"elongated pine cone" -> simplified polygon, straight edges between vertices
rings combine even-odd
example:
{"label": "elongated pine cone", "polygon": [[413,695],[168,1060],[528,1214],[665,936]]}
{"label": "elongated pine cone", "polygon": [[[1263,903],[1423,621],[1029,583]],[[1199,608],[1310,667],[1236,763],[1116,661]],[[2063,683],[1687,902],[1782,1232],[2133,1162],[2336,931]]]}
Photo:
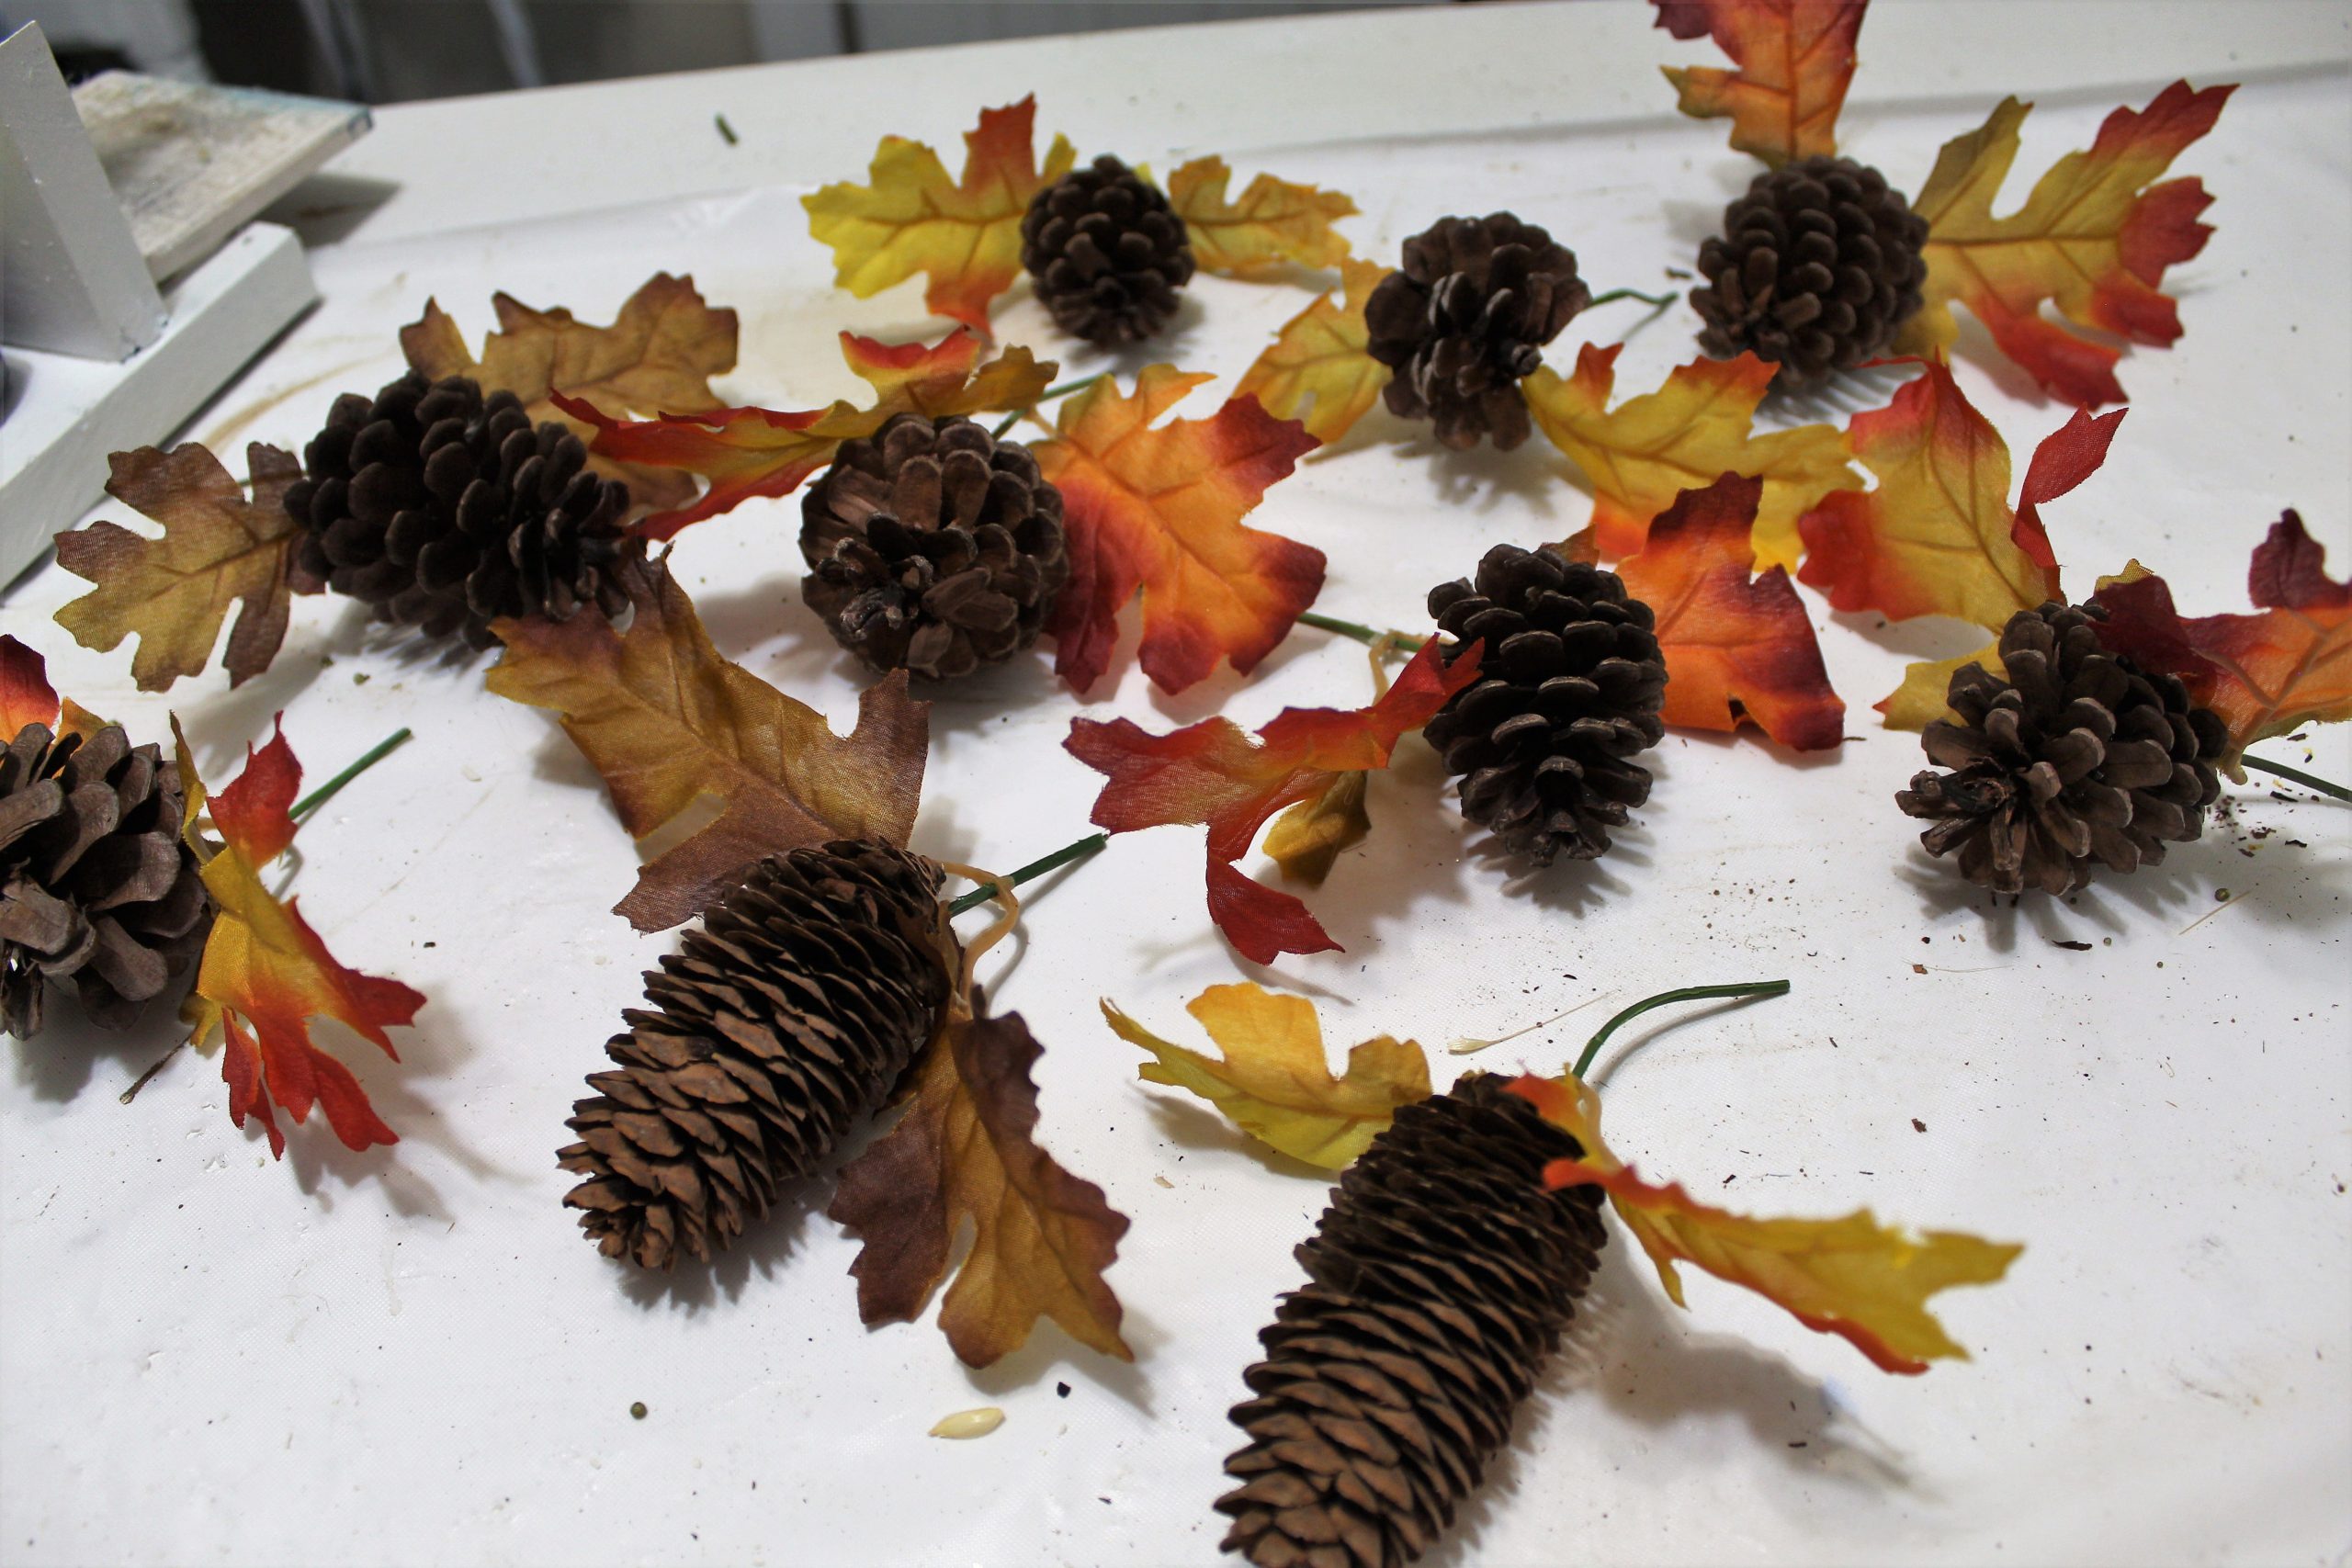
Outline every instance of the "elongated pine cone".
{"label": "elongated pine cone", "polygon": [[2220,786],[2214,764],[2227,748],[2227,726],[2211,710],[2193,705],[2177,676],[2144,672],[2130,657],[2103,648],[2098,630],[2107,613],[2098,606],[2068,607],[2052,603],[2011,616],[1997,645],[2006,678],[1972,662],[1954,671],[1947,702],[1962,722],[1931,721],[1921,737],[1928,758],[1951,773],[1922,772],[1895,797],[1903,812],[1932,822],[1920,840],[1932,855],[1956,852],[1962,875],[1996,892],[2015,894],[2030,887],[2062,895],[2087,884],[2093,861],[2123,874],[2164,860],[2166,842],[2197,840]]}
{"label": "elongated pine cone", "polygon": [[1241,1483],[1216,1505],[1234,1521],[1222,1545],[1261,1568],[1396,1568],[1428,1550],[1479,1481],[1588,1287],[1605,1237],[1594,1187],[1545,1191],[1540,1175],[1549,1160],[1583,1157],[1581,1145],[1490,1076],[1471,1074],[1448,1092],[1405,1107],[1342,1178],[1314,1236],[1297,1250],[1308,1283],[1284,1298],[1261,1338],[1266,1359],[1244,1373],[1254,1397],[1231,1412],[1250,1440],[1224,1467]]}
{"label": "elongated pine cone", "polygon": [[627,1029],[605,1046],[614,1066],[587,1077],[596,1095],[578,1101],[568,1124],[582,1139],[559,1152],[560,1168],[585,1178],[565,1198],[603,1253],[653,1269],[722,1250],[769,1208],[783,1187],[812,1171],[854,1127],[878,1110],[931,1034],[950,991],[945,955],[939,945],[941,870],[928,860],[872,840],[796,849],[757,863],[645,980],[650,1009],[626,1010]]}
{"label": "elongated pine cone", "polygon": [[0,1032],[28,1040],[41,1029],[47,983],[72,980],[84,1014],[105,1028],[124,1029],[201,951],[212,909],[193,854],[182,840],[183,795],[178,771],[151,744],[132,748],[120,727],[109,725],[88,736],[54,737],[48,726],[25,726],[0,756]]}
{"label": "elongated pine cone", "polygon": [[841,644],[884,671],[902,668],[933,678],[956,678],[1032,646],[1069,574],[1059,490],[1044,479],[1028,449],[1014,441],[999,441],[969,419],[899,413],[871,437],[842,443],[832,467],[805,493],[800,548],[809,569],[802,592]]}
{"label": "elongated pine cone", "polygon": [[1178,310],[1178,292],[1194,273],[1194,261],[1183,221],[1175,215],[1166,196],[1115,157],[1104,155],[1047,185],[1034,197],[1022,222],[1023,266],[1034,280],[1038,298],[1060,328],[1093,344],[1114,346],[1158,335]]}
{"label": "elongated pine cone", "polygon": [[1629,808],[1647,799],[1652,775],[1631,758],[1662,739],[1661,707],[1667,675],[1649,606],[1629,596],[1616,573],[1566,558],[1549,546],[1532,551],[1496,546],[1481,560],[1475,582],[1465,579],[1431,590],[1428,608],[1454,641],[1444,654],[1450,663],[1474,640],[1484,643],[1479,679],[1450,698],[1423,732],[1459,782],[1464,816],[1495,832],[1509,851],[1545,865],[1562,852],[1573,859],[1593,859],[1611,847],[1609,829],[1625,823]]}
{"label": "elongated pine cone", "polygon": [[491,622],[504,615],[566,620],[585,606],[616,616],[629,601],[616,575],[625,558],[642,556],[642,542],[624,534],[628,488],[587,470],[585,447],[575,434],[554,422],[534,425],[513,392],[482,393],[475,381],[458,376],[433,382],[413,370],[369,399],[350,393],[336,399],[324,427],[305,447],[305,476],[285,492],[286,510],[307,529],[295,557],[299,574],[370,604],[379,619],[416,626],[433,638],[459,633],[475,649],[492,646]]}
{"label": "elongated pine cone", "polygon": [[1396,371],[1384,393],[1389,410],[1404,418],[1430,418],[1438,439],[1450,447],[1467,448],[1490,436],[1498,449],[1511,449],[1525,441],[1532,428],[1519,382],[1540,366],[1542,350],[1590,299],[1572,252],[1554,242],[1545,230],[1503,211],[1480,219],[1447,218],[1404,243],[1402,266],[1382,280],[1366,302],[1369,355]]}
{"label": "elongated pine cone", "polygon": [[1878,171],[1844,158],[1816,154],[1759,175],[1725,210],[1723,233],[1703,243],[1696,266],[1704,281],[1689,298],[1705,323],[1699,341],[1710,356],[1728,359],[1745,350],[1780,365],[1775,386],[1803,389],[1883,354],[1922,301],[1928,224]]}

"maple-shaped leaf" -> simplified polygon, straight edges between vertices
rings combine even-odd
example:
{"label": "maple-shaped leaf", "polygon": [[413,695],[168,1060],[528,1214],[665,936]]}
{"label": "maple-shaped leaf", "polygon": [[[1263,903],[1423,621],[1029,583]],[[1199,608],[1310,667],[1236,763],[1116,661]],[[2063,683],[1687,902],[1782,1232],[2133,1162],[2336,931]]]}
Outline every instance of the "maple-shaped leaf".
{"label": "maple-shaped leaf", "polygon": [[1734,72],[1713,67],[1663,68],[1679,91],[1680,111],[1695,118],[1732,118],[1731,144],[1776,167],[1798,158],[1836,152],[1836,122],[1856,65],[1855,45],[1868,0],[1652,0],[1658,12],[1656,25],[1682,39],[1708,35],[1739,67]]}
{"label": "maple-shaped leaf", "polygon": [[718,654],[684,592],[661,562],[652,562],[629,583],[634,612],[627,631],[616,633],[603,617],[502,619],[492,625],[507,651],[486,681],[492,691],[524,704],[557,710],[568,735],[605,779],[624,828],[641,840],[707,796],[719,807],[715,818],[642,868],[636,886],[616,908],[641,931],[657,931],[692,917],[761,857],[804,844],[863,837],[904,845],[913,825],[927,751],[927,705],[909,698],[905,671],[896,671],[862,694],[857,728],[846,738],[834,734],[822,716]]}
{"label": "maple-shaped leaf", "polygon": [[2140,111],[2120,107],[2106,118],[2090,151],[2067,153],[2043,175],[2019,210],[1996,219],[1991,206],[2019,150],[2018,130],[2031,106],[2005,98],[1983,128],[1947,142],[1911,209],[1928,221],[1924,301],[1898,338],[1898,352],[1944,355],[1958,334],[1951,306],[1963,304],[1985,325],[2000,350],[2062,401],[2095,407],[2126,399],[2113,370],[2120,351],[2063,327],[2041,314],[2045,301],[2074,323],[2155,347],[2171,344],[2181,333],[2176,302],[2160,290],[2165,268],[2199,254],[2212,230],[2196,220],[2211,199],[2196,177],[2157,182],[2179,152],[2211,129],[2234,85],[2195,91],[2177,81]]}
{"label": "maple-shaped leaf", "polygon": [[302,527],[283,506],[284,492],[303,472],[293,455],[258,443],[249,445],[250,496],[203,446],[188,443],[166,451],[151,446],[110,455],[107,493],[163,525],[163,536],[152,538],[107,520],[56,536],[58,565],[96,586],[59,610],[54,618],[84,647],[109,652],[130,635],[141,639],[131,663],[135,682],[141,691],[164,691],[179,677],[202,672],[233,604],[239,611],[222,659],[233,687],[266,668],[285,637],[291,592],[322,586],[298,578],[293,549]]}
{"label": "maple-shaped leaf", "polygon": [[1585,1148],[1585,1158],[1553,1160],[1543,1174],[1546,1187],[1599,1186],[1650,1258],[1670,1299],[1686,1306],[1676,1264],[1685,1261],[1767,1297],[1813,1330],[1844,1337],[1883,1371],[1922,1373],[1932,1358],[1969,1359],[1925,1305],[1929,1297],[1951,1286],[1996,1283],[2023,1247],[1949,1231],[1914,1236],[1881,1225],[1867,1208],[1833,1220],[1754,1219],[1698,1202],[1679,1184],[1652,1185],[1615,1156],[1600,1138],[1600,1097],[1574,1076],[1553,1079],[1526,1076],[1509,1086]]}
{"label": "maple-shaped leaf", "polygon": [[1337,304],[1328,291],[1283,326],[1275,341],[1250,367],[1236,388],[1235,396],[1253,398],[1276,419],[1301,419],[1307,434],[1325,445],[1339,439],[1377,401],[1394,371],[1369,355],[1365,305],[1372,292],[1392,269],[1370,261],[1351,258],[1341,263],[1345,302]]}
{"label": "maple-shaped leaf", "polygon": [[1246,276],[1293,264],[1317,269],[1340,265],[1350,254],[1349,243],[1333,229],[1334,220],[1358,212],[1355,204],[1343,194],[1283,181],[1267,173],[1257,174],[1237,202],[1227,196],[1231,171],[1220,157],[1205,156],[1187,162],[1170,174],[1166,191],[1173,212],[1186,226],[1188,241],[1198,267],[1205,272]]}
{"label": "maple-shaped leaf", "polygon": [[1763,566],[1794,569],[1799,558],[1798,519],[1834,491],[1860,489],[1861,476],[1852,468],[1846,435],[1832,425],[1813,424],[1761,434],[1753,434],[1753,416],[1777,368],[1747,352],[1724,362],[1701,358],[1675,368],[1657,391],[1629,398],[1609,409],[1620,344],[1604,348],[1585,344],[1569,378],[1543,367],[1521,384],[1538,428],[1582,471],[1595,496],[1592,530],[1596,547],[1606,557],[1628,556],[1641,549],[1649,524],[1686,490],[1706,486],[1725,471],[1759,477],[1765,482],[1755,533],[1756,552]]}
{"label": "maple-shaped leaf", "polygon": [[4,746],[28,726],[54,727],[61,712],[59,696],[48,680],[43,656],[14,637],[0,634],[0,746]]}
{"label": "maple-shaped leaf", "polygon": [[[492,297],[499,329],[488,334],[477,359],[453,319],[429,299],[421,319],[400,331],[400,343],[411,367],[432,378],[461,374],[477,380],[484,392],[512,391],[533,421],[566,423],[587,440],[593,429],[571,406],[586,403],[608,417],[700,412],[719,407],[707,378],[734,368],[739,321],[733,309],[712,310],[688,279],[658,273],[630,295],[609,327],[579,323],[567,309],[535,310],[501,292]],[[630,485],[633,504],[655,509],[679,504],[692,493],[684,475],[597,457],[593,467]]]}
{"label": "maple-shaped leaf", "polygon": [[968,1365],[984,1368],[1021,1347],[1040,1317],[1049,1318],[1090,1348],[1126,1360],[1133,1354],[1119,1335],[1122,1307],[1103,1278],[1129,1221],[1109,1207],[1100,1187],[1071,1175],[1034,1140],[1039,1108],[1031,1068],[1043,1052],[1018,1014],[975,1020],[952,1008],[950,1020],[918,1066],[911,1101],[891,1130],[842,1168],[828,1216],[859,1233],[863,1245],[853,1268],[864,1322],[912,1321],[949,1268],[951,1246],[967,1219],[973,1226],[973,1242],[944,1299],[939,1321],[956,1354]]}
{"label": "maple-shaped leaf", "polygon": [[841,443],[871,435],[893,414],[909,411],[934,418],[1032,407],[1051,381],[1056,363],[1035,361],[1028,348],[1014,346],[982,365],[979,336],[960,327],[935,344],[888,345],[844,331],[839,337],[849,367],[876,389],[876,402],[862,410],[840,400],[820,411],[786,412],[745,406],[692,413],[665,413],[643,423],[613,419],[588,404],[558,393],[554,403],[594,431],[593,452],[619,463],[698,474],[709,483],[691,503],[653,513],[636,523],[633,531],[651,540],[666,540],[695,523],[727,512],[749,499],[789,495],[811,474],[831,464]]}
{"label": "maple-shaped leaf", "polygon": [[1317,442],[1297,421],[1274,419],[1250,397],[1230,400],[1209,419],[1152,423],[1195,387],[1215,378],[1160,364],[1144,367],[1128,395],[1107,377],[1061,403],[1055,436],[1032,446],[1041,471],[1062,492],[1071,576],[1056,603],[1049,629],[1057,640],[1056,670],[1077,692],[1088,690],[1107,670],[1117,636],[1117,615],[1140,588],[1145,600],[1139,664],[1162,691],[1180,692],[1208,675],[1221,657],[1245,675],[1282,641],[1321,589],[1327,558],[1319,550],[1239,523]]}
{"label": "maple-shaped leaf", "polygon": [[2000,657],[1997,637],[1981,649],[1940,660],[1913,662],[1906,665],[1904,679],[1897,690],[1872,705],[1883,716],[1886,728],[1919,732],[1931,721],[1953,717],[1948,697],[1951,679],[1961,669],[1974,663],[1997,678],[2005,676],[2005,666]]}
{"label": "maple-shaped leaf", "polygon": [[1656,631],[1668,674],[1662,716],[1671,726],[1734,731],[1745,716],[1774,740],[1799,751],[1834,747],[1842,740],[1844,705],[1831,688],[1809,615],[1781,566],[1756,576],[1751,535],[1763,482],[1727,473],[1707,489],[1687,491],[1651,525],[1645,547],[1617,568],[1629,592],[1657,611]]}
{"label": "maple-shaped leaf", "polygon": [[397,1141],[348,1067],[311,1041],[310,1020],[334,1018],[399,1060],[386,1029],[411,1023],[425,998],[400,982],[356,972],[337,962],[290,898],[282,902],[266,891],[260,873],[291,844],[297,830],[289,811],[299,791],[300,769],[280,727],[259,752],[249,749],[242,774],[209,802],[210,821],[222,842],[211,844],[198,828],[208,795],[175,718],[177,765],[185,799],[182,835],[200,863],[200,876],[215,910],[194,985],[181,1012],[200,1048],[218,1028],[224,1035],[223,1070],[232,1122],[242,1128],[248,1114],[259,1117],[275,1156],[282,1156],[285,1141],[272,1110],[279,1107],[300,1124],[315,1103],[343,1143],[355,1151]]}
{"label": "maple-shaped leaf", "polygon": [[1147,1081],[1183,1088],[1213,1103],[1246,1133],[1284,1154],[1326,1169],[1341,1169],[1353,1161],[1389,1123],[1396,1108],[1426,1098],[1432,1092],[1426,1058],[1419,1045],[1384,1035],[1351,1048],[1345,1075],[1334,1078],[1329,1070],[1315,1007],[1308,1000],[1243,983],[1210,987],[1186,1007],[1225,1054],[1220,1061],[1162,1040],[1138,1025],[1106,999],[1100,1003],[1106,1021],[1119,1036],[1152,1054],[1155,1060],[1139,1066],[1138,1076]]}
{"label": "maple-shaped leaf", "polygon": [[921,273],[927,276],[926,309],[986,332],[989,303],[1021,275],[1021,220],[1036,191],[1070,170],[1075,150],[1057,134],[1040,170],[1034,153],[1035,96],[1009,107],[981,111],[976,130],[966,133],[967,159],[962,180],[951,181],[937,153],[929,145],[893,135],[883,137],[870,165],[868,186],[838,182],[802,198],[815,238],[833,250],[838,285],[862,299]]}
{"label": "maple-shaped leaf", "polygon": [[2013,614],[2061,597],[2057,563],[2039,513],[2040,505],[2071,491],[2100,465],[2125,410],[2097,418],[2081,410],[2036,450],[2012,511],[2007,500],[2011,457],[1996,429],[1963,397],[1947,365],[1929,361],[1921,376],[1897,390],[1887,408],[1855,414],[1848,428],[1853,451],[1879,479],[1875,490],[1831,493],[1799,523],[1807,553],[1798,581],[1823,591],[1838,611],[1875,611],[1895,621],[1929,614],[1950,615],[1997,631]]}
{"label": "maple-shaped leaf", "polygon": [[1261,886],[1235,868],[1268,819],[1287,807],[1322,795],[1337,775],[1385,768],[1400,738],[1423,727],[1448,697],[1476,680],[1481,650],[1475,643],[1447,666],[1431,638],[1377,702],[1361,710],[1287,708],[1259,731],[1256,741],[1222,716],[1158,737],[1127,720],[1074,720],[1065,749],[1108,778],[1091,811],[1093,824],[1117,833],[1173,823],[1207,825],[1207,900],[1211,918],[1240,953],[1262,964],[1283,953],[1336,950],[1337,945],[1297,897]]}
{"label": "maple-shaped leaf", "polygon": [[2248,595],[2260,613],[2181,617],[2163,578],[2145,574],[2102,581],[2092,601],[2109,612],[2100,639],[2150,670],[2172,672],[2183,679],[2195,701],[2214,710],[2228,727],[2230,741],[2222,764],[2242,783],[2241,754],[2251,744],[2313,723],[2352,720],[2352,584],[2326,577],[2323,547],[2310,538],[2297,513],[2288,511],[2255,550],[2249,570]]}

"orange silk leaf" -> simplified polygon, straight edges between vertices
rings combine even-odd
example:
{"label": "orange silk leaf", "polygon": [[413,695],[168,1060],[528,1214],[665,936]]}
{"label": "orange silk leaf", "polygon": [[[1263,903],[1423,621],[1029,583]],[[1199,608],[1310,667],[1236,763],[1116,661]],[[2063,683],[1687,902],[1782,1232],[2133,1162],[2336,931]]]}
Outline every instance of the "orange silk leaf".
{"label": "orange silk leaf", "polygon": [[1732,118],[1731,144],[1777,167],[1794,159],[1836,152],[1836,122],[1856,65],[1855,47],[1867,0],[1653,0],[1658,13],[1656,25],[1686,40],[1708,34],[1739,67],[1735,72],[1711,67],[1665,68],[1665,75],[1679,89],[1680,111],[1695,118]]}
{"label": "orange silk leaf", "polygon": [[26,726],[38,725],[54,728],[60,716],[60,700],[46,676],[45,662],[40,654],[14,637],[0,634],[0,747],[6,747]]}

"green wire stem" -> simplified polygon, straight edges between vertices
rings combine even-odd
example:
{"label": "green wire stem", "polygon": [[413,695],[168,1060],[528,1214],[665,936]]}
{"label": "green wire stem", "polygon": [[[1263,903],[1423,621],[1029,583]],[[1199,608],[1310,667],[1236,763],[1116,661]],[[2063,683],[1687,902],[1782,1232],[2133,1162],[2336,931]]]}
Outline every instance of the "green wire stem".
{"label": "green wire stem", "polygon": [[992,438],[1001,438],[1023,417],[1035,412],[1035,408],[1046,402],[1080,391],[1104,378],[1110,373],[1105,372],[1046,389],[1040,393],[1035,403],[1010,413],[990,432]]}
{"label": "green wire stem", "polygon": [[1408,652],[1417,652],[1425,645],[1427,638],[1393,631],[1384,632],[1362,624],[1307,611],[1296,616],[1299,623],[1354,638],[1368,645],[1375,644],[1386,637],[1396,647]]}
{"label": "green wire stem", "polygon": [[1582,1079],[1604,1043],[1618,1028],[1643,1013],[1668,1004],[1703,999],[1775,997],[1787,994],[1791,987],[1788,980],[1683,987],[1657,994],[1634,1003],[1609,1020],[1589,1040],[1572,1070],[1573,1077]]}
{"label": "green wire stem", "polygon": [[298,821],[315,810],[353,780],[413,737],[412,729],[403,727],[373,748],[340,773],[295,805],[289,814],[291,818]]}
{"label": "green wire stem", "polygon": [[2308,787],[2337,800],[2352,801],[2352,790],[2287,765],[2247,755],[2240,757],[2241,763],[2245,767],[2264,772]]}
{"label": "green wire stem", "polygon": [[[1001,880],[1003,886],[1015,886],[1066,864],[1084,860],[1102,851],[1107,845],[1109,834],[1098,831],[1019,868]],[[997,895],[1000,883],[990,882],[975,888],[953,900],[949,906],[950,915],[959,915],[986,902]]]}
{"label": "green wire stem", "polygon": [[1640,299],[1657,310],[1663,310],[1675,302],[1678,296],[1672,293],[1654,295],[1628,288],[1619,288],[1593,297],[1588,303],[1587,308],[1592,308],[1622,299],[1629,298]]}

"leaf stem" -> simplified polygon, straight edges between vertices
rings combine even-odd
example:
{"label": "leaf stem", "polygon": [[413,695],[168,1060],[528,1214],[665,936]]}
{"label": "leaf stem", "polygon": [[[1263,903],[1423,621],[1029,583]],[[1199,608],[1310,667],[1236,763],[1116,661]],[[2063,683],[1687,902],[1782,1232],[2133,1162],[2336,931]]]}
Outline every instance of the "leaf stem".
{"label": "leaf stem", "polygon": [[289,814],[291,818],[298,821],[315,810],[358,775],[412,738],[412,729],[403,727],[373,748],[340,773],[295,805]]}
{"label": "leaf stem", "polygon": [[1385,632],[1364,625],[1308,611],[1300,614],[1296,618],[1299,623],[1349,637],[1371,646],[1387,638],[1396,647],[1409,652],[1419,652],[1428,639],[1392,630]]}
{"label": "leaf stem", "polygon": [[1619,288],[1596,296],[1588,301],[1588,309],[1627,298],[1641,299],[1657,310],[1663,310],[1674,303],[1678,296],[1673,294],[1654,295],[1629,288]]}
{"label": "leaf stem", "polygon": [[2338,800],[2352,801],[2352,790],[2287,765],[2249,755],[2241,755],[2240,761],[2244,766],[2264,772],[2299,784]]}
{"label": "leaf stem", "polygon": [[1703,999],[1774,997],[1786,994],[1792,987],[1787,980],[1684,987],[1660,993],[1637,1001],[1613,1016],[1591,1037],[1572,1070],[1573,1076],[1582,1079],[1604,1043],[1619,1027],[1643,1013],[1668,1004]]}
{"label": "leaf stem", "polygon": [[1023,418],[1033,412],[1043,403],[1082,390],[1105,378],[1110,372],[1102,372],[1073,381],[1051,387],[1041,392],[1035,401],[1024,408],[1010,413],[990,432],[992,438],[1001,438]]}
{"label": "leaf stem", "polygon": [[[1066,864],[1084,860],[1102,851],[1107,845],[1109,834],[1097,831],[1017,869],[1002,879],[1005,885],[1015,886]],[[950,915],[959,915],[986,902],[995,896],[999,884],[990,882],[975,888],[953,900],[949,906]]]}

